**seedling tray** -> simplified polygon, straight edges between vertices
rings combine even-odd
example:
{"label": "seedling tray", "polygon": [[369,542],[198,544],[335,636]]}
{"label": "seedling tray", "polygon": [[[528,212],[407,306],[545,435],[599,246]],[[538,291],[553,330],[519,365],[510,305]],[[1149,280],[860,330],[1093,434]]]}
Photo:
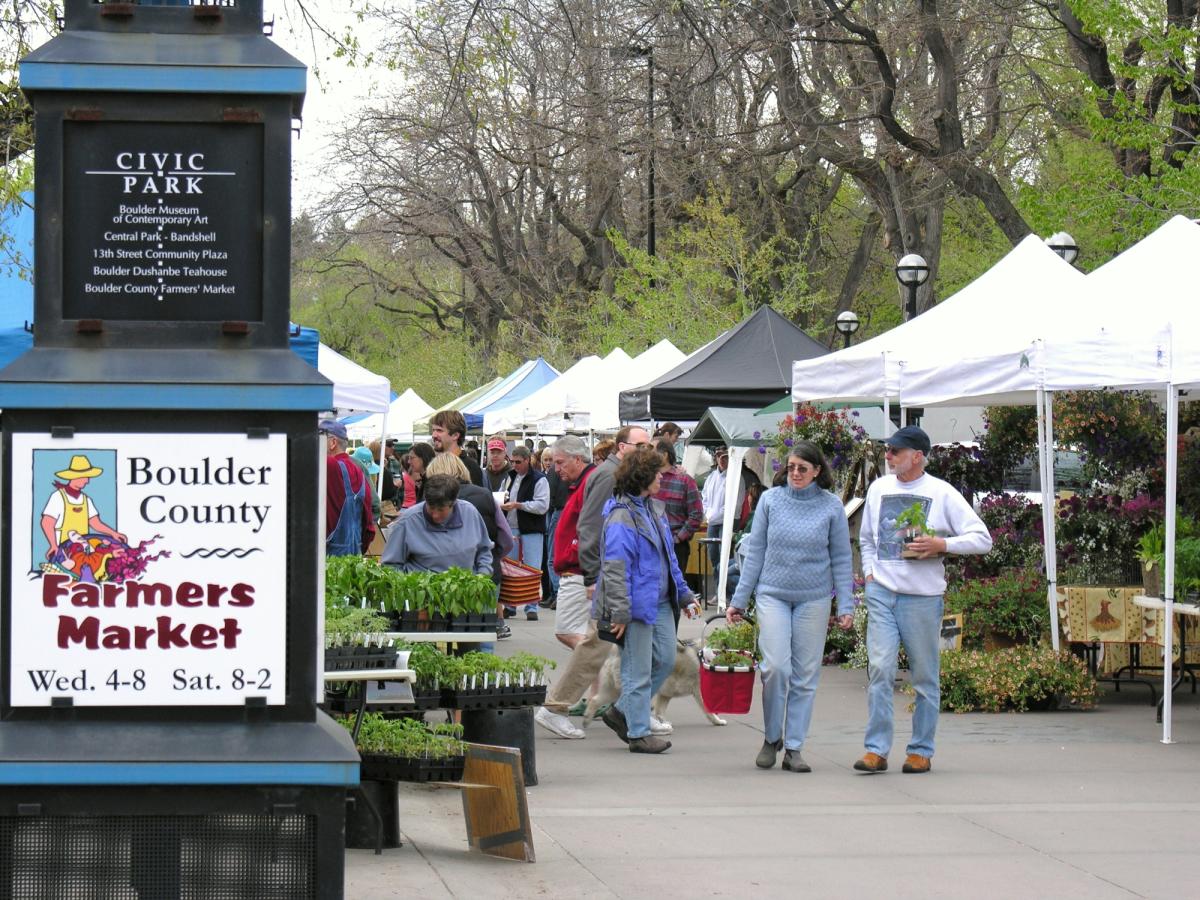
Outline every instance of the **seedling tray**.
{"label": "seedling tray", "polygon": [[436,781],[462,781],[465,762],[465,756],[445,757],[440,759],[403,757],[378,754],[361,754],[360,778],[364,780],[379,781],[429,782]]}
{"label": "seedling tray", "polygon": [[546,695],[546,685],[541,685],[536,687],[518,686],[496,688],[454,689],[443,688],[441,698],[442,708],[465,710],[518,708],[543,705]]}

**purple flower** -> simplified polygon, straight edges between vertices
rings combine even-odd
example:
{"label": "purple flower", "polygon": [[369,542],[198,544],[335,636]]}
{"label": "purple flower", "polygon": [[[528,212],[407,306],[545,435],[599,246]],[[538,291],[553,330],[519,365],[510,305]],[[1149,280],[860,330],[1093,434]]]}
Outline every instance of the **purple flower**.
{"label": "purple flower", "polygon": [[752,434],[753,439],[757,440],[761,439],[761,433],[760,431],[756,431]]}
{"label": "purple flower", "polygon": [[765,455],[767,451],[766,447],[760,445],[757,449],[760,454],[764,454]]}
{"label": "purple flower", "polygon": [[780,462],[777,460],[772,461],[772,466],[773,470],[778,471],[780,468]]}
{"label": "purple flower", "polygon": [[859,417],[860,413],[856,410],[852,410],[850,414],[854,417]]}
{"label": "purple flower", "polygon": [[793,446],[794,442],[792,438],[786,438],[783,442],[785,446],[789,448]]}

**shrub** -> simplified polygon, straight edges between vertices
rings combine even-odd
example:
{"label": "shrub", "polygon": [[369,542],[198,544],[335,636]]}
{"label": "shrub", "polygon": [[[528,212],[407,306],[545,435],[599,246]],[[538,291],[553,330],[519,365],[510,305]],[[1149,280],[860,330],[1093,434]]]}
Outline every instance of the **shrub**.
{"label": "shrub", "polygon": [[1000,484],[999,474],[986,458],[982,448],[963,444],[951,444],[932,447],[926,471],[952,485],[970,502],[976,494],[998,489]]}
{"label": "shrub", "polygon": [[1034,643],[1049,633],[1049,613],[1045,580],[1040,573],[1025,571],[1010,571],[995,577],[967,580],[947,592],[945,599],[946,613],[963,613],[963,649],[981,649],[984,633],[990,630],[1022,643]]}
{"label": "shrub", "polygon": [[1017,647],[990,653],[966,650],[941,654],[941,708],[946,711],[960,712],[981,711],[990,712],[1025,711],[1033,707],[1064,704],[1079,709],[1090,709],[1095,705],[1097,697],[1096,683],[1088,672],[1085,662],[1067,652],[1055,653],[1051,647],[1044,645],[1035,647]]}

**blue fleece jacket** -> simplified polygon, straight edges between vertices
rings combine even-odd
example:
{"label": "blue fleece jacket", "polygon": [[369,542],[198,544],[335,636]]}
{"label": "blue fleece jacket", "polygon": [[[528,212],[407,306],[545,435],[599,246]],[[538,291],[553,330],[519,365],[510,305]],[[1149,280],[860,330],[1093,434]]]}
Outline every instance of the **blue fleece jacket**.
{"label": "blue fleece jacket", "polygon": [[665,513],[659,504],[645,498],[622,495],[607,501],[604,510],[605,517],[601,544],[602,554],[599,577],[593,599],[593,617],[600,618],[604,610],[609,610],[613,623],[641,622],[655,624],[659,603],[665,598],[681,610],[691,599],[691,593],[678,566]]}
{"label": "blue fleece jacket", "polygon": [[773,488],[764,493],[755,511],[745,564],[731,605],[743,610],[755,592],[791,602],[826,601],[836,592],[839,615],[849,614],[853,608],[852,558],[847,521],[842,504],[834,495],[813,483],[799,490],[786,485]]}

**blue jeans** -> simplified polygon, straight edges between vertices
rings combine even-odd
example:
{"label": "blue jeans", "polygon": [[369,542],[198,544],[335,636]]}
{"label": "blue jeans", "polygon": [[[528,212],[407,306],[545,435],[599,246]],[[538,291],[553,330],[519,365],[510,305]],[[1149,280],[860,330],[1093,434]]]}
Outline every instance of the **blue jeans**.
{"label": "blue jeans", "polygon": [[894,728],[893,697],[899,647],[902,643],[907,653],[911,680],[916,696],[912,725],[912,738],[905,752],[932,758],[940,704],[940,662],[939,639],[943,607],[943,596],[898,594],[870,581],[865,590],[868,617],[867,640],[869,664],[868,721],[864,742],[866,750],[886,757],[891,749]]}
{"label": "blue jeans", "polygon": [[760,630],[759,645],[763,657],[760,669],[763,688],[764,739],[773,743],[783,738],[785,749],[798,750],[802,747],[810,724],[815,692],[819,681],[830,613],[830,601],[790,602],[760,592],[756,599],[756,614]]}
{"label": "blue jeans", "polygon": [[[518,559],[528,566],[540,570],[543,562],[543,545],[544,535],[540,533],[518,533],[513,535],[516,540],[513,549],[508,558]],[[534,602],[525,605],[524,609],[528,611],[538,611],[538,603]]]}
{"label": "blue jeans", "polygon": [[559,576],[553,569],[555,531],[561,514],[561,510],[555,510],[549,514],[547,525],[548,530],[547,543],[547,572],[550,584],[551,598],[556,598],[559,590]]}
{"label": "blue jeans", "polygon": [[626,628],[624,644],[620,652],[620,667],[622,692],[615,704],[626,718],[628,738],[633,739],[650,735],[651,699],[663,685],[673,669],[675,654],[675,623],[670,601],[663,599],[658,606],[656,622],[652,625],[632,620]]}

